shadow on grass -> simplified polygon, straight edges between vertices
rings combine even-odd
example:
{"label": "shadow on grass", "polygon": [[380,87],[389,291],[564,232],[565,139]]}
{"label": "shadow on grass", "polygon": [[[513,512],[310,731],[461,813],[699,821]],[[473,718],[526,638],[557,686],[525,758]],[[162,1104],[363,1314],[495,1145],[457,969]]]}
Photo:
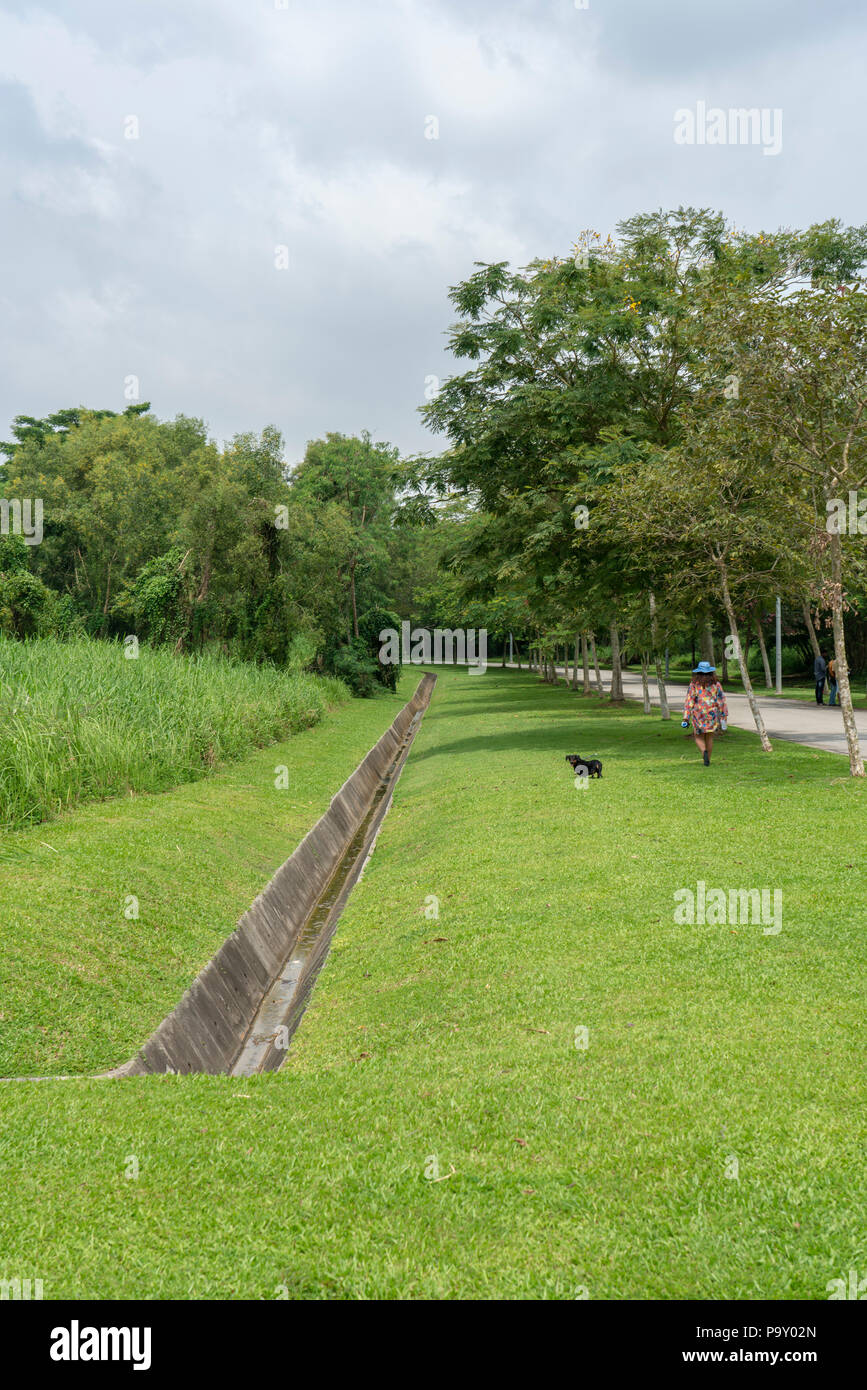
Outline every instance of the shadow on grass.
{"label": "shadow on grass", "polygon": [[416,764],[436,758],[483,754],[499,759],[511,753],[543,755],[552,765],[564,762],[567,752],[604,760],[603,780],[617,774],[687,776],[690,790],[694,787],[693,771],[708,778],[715,776],[749,778],[749,784],[776,787],[788,781],[828,784],[829,776],[844,777],[839,755],[779,739],[770,755],[761,751],[754,731],[733,729],[717,739],[710,771],[704,767],[690,735],[681,730],[678,717],[663,722],[657,711],[647,716],[637,701],[611,703],[607,698],[546,684],[527,672],[489,671],[484,676],[467,678],[486,681],[483,701],[476,690],[442,689],[442,704],[432,704],[425,718],[429,724],[462,716],[481,722],[491,716],[536,715],[532,724],[522,720],[515,729],[467,734],[412,753]]}

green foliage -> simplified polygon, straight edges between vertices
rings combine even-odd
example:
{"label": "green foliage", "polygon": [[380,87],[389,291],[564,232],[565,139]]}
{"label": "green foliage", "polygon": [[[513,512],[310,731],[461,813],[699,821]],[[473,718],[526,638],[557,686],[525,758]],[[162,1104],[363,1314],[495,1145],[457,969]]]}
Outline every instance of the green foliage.
{"label": "green foliage", "polygon": [[376,659],[370,655],[368,643],[362,637],[352,637],[343,645],[337,648],[332,657],[332,668],[336,676],[347,685],[354,695],[366,698],[373,696],[377,687],[380,667]]}
{"label": "green foliage", "polygon": [[[14,418],[12,429],[14,441],[0,442],[0,453],[12,458],[19,447],[29,442],[41,446],[50,435],[65,435],[86,417],[100,420],[118,418],[117,413],[109,410],[90,411],[81,407],[60,410],[41,419],[20,414]],[[150,411],[150,401],[129,405],[122,414],[127,417],[137,417]]]}
{"label": "green foliage", "polygon": [[183,570],[185,557],[176,546],[170,551],[145,563],[130,586],[128,606],[134,620],[136,632],[153,641],[177,640],[182,630],[184,619],[180,606],[180,600],[183,587]]}
{"label": "green foliage", "polygon": [[[619,225],[616,240],[582,232],[573,255],[537,260],[518,272],[501,263],[480,266],[450,294],[461,320],[451,330],[451,349],[468,367],[448,380],[421,413],[451,447],[422,472],[441,497],[465,499],[469,515],[458,528],[444,528],[443,575],[423,591],[428,608],[452,608],[513,630],[523,610],[525,631],[543,651],[581,629],[631,631],[639,647],[714,623],[729,630],[726,590],[741,618],[781,593],[799,612],[807,599],[845,625],[864,661],[867,627],[856,612],[867,591],[863,543],[823,538],[825,492],[864,485],[867,426],[864,268],[867,230],[830,221],[805,230],[750,234],[730,228],[718,212],[685,207],[633,216]],[[835,599],[840,576],[846,583],[846,614]],[[658,618],[648,621],[652,593]]]}
{"label": "green foliage", "polygon": [[175,657],[164,647],[141,646],[137,659],[127,659],[121,644],[80,638],[43,638],[20,642],[0,639],[0,826],[6,829],[46,819],[82,801],[120,795],[130,791],[156,791],[202,777],[219,764],[316,723],[327,707],[345,697],[345,687],[335,680],[231,660],[208,652],[189,657]]}
{"label": "green foliage", "polygon": [[359,620],[359,641],[363,643],[366,654],[373,660],[376,680],[387,689],[393,692],[396,688],[401,668],[395,664],[381,662],[380,657],[381,644],[379,634],[386,629],[393,629],[400,633],[401,619],[395,612],[379,607],[366,611]]}
{"label": "green foliage", "polygon": [[22,569],[17,569],[10,572],[0,572],[0,632],[7,636],[21,637],[30,636],[47,626],[46,619],[50,616],[53,594],[37,577]]}
{"label": "green foliage", "polygon": [[302,631],[295,634],[291,641],[287,652],[286,665],[289,670],[299,672],[311,669],[316,659],[319,644],[315,635],[310,632]]}
{"label": "green foliage", "polygon": [[[369,438],[333,434],[309,443],[305,458],[292,475],[284,462],[282,436],[273,428],[236,435],[222,452],[208,437],[204,422],[185,416],[162,422],[137,405],[122,413],[65,409],[43,419],[17,418],[0,489],[8,497],[40,497],[44,504],[44,538],[26,554],[19,537],[0,543],[11,567],[28,570],[56,597],[39,608],[39,587],[21,581],[9,588],[1,620],[7,632],[83,629],[106,638],[135,634],[189,653],[215,645],[233,656],[280,665],[297,660],[296,636],[317,645],[302,664],[330,668],[336,651],[358,633],[358,614],[378,604],[408,601],[418,574],[434,570],[433,547],[416,539],[435,519],[425,507],[397,494],[409,476],[395,449]],[[359,666],[355,677],[364,684],[366,673]],[[400,526],[390,524],[400,510]]]}

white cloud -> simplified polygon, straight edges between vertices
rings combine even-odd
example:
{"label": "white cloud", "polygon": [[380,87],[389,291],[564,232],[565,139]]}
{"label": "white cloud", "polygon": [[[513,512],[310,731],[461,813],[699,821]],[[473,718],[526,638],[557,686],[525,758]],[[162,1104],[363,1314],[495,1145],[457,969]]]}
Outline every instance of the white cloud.
{"label": "white cloud", "polygon": [[[568,249],[582,227],[610,231],[619,217],[678,202],[717,206],[745,226],[795,225],[832,216],[865,220],[859,100],[867,24],[847,0],[831,15],[800,0],[762,12],[740,0],[702,26],[692,0],[651,8],[642,0],[607,0],[581,12],[565,0],[377,0],[361,6],[348,0],[294,0],[285,12],[266,0],[239,7],[236,0],[126,0],[78,0],[73,15],[50,3],[37,11],[8,2],[0,21],[0,76],[18,85],[0,88],[0,110],[13,126],[0,153],[0,213],[14,272],[0,289],[6,329],[0,348],[0,431],[15,412],[40,414],[70,403],[122,406],[122,377],[134,371],[159,414],[201,413],[219,437],[274,421],[286,433],[290,458],[316,433],[370,427],[407,449],[432,446],[417,416],[426,374],[448,375],[443,335],[452,317],[446,291],[480,260],[526,260]],[[784,112],[784,150],[772,161],[755,149],[679,148],[672,138],[673,112],[702,98],[715,105],[780,106]],[[278,242],[290,246],[289,271],[273,267]],[[139,117],[139,140],[123,138],[128,114]],[[427,115],[439,117],[439,140],[424,139]]]}

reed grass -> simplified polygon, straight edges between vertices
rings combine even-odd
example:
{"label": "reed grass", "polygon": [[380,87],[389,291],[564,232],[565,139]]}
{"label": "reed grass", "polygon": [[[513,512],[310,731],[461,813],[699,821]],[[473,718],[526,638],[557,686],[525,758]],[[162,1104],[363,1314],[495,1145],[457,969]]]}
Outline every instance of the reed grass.
{"label": "reed grass", "polygon": [[346,687],[338,680],[233,660],[214,653],[179,657],[166,648],[140,647],[137,659],[126,658],[123,645],[82,638],[66,641],[47,637],[21,642],[0,638],[0,828],[9,830],[46,820],[81,802],[139,792],[157,792],[204,776],[213,768],[317,723],[328,707],[348,697]]}

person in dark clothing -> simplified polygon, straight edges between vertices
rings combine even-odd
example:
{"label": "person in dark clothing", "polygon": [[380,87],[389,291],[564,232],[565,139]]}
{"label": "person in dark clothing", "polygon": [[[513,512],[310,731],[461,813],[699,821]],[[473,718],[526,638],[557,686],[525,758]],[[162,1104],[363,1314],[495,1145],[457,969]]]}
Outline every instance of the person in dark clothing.
{"label": "person in dark clothing", "polygon": [[838,684],[836,674],[836,666],[835,659],[831,658],[827,664],[827,677],[829,692],[828,706],[836,706],[837,702]]}
{"label": "person in dark clothing", "polygon": [[823,698],[824,687],[827,670],[827,664],[825,652],[821,651],[814,661],[814,673],[816,697],[817,704],[821,705],[824,703]]}

